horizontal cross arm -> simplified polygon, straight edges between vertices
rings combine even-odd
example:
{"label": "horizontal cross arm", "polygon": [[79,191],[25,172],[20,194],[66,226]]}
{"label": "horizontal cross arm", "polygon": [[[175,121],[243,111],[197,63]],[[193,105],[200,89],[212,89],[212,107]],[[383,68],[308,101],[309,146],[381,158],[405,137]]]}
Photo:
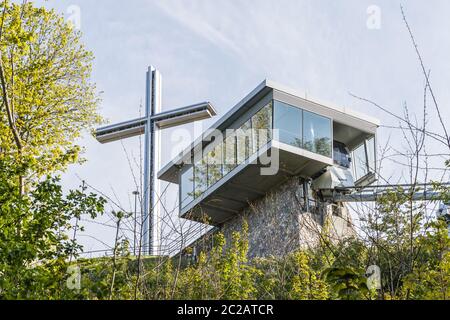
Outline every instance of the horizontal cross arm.
{"label": "horizontal cross arm", "polygon": [[204,102],[196,104],[164,112],[154,115],[151,119],[155,122],[158,127],[162,129],[177,126],[188,123],[205,119],[210,118],[216,115],[216,112],[212,105],[208,102]]}
{"label": "horizontal cross arm", "polygon": [[139,135],[143,134],[145,130],[145,126],[148,120],[145,116],[141,118],[135,119],[124,122],[103,127],[96,130],[95,134],[97,140],[101,143],[107,143]]}
{"label": "horizontal cross arm", "polygon": [[[217,114],[212,105],[208,102],[200,103],[160,113],[150,117],[151,121],[155,123],[160,129],[168,128],[192,122],[209,118]],[[148,120],[148,117],[143,117],[107,126],[97,129],[95,133],[97,140],[101,143],[107,143],[135,136],[143,134]]]}

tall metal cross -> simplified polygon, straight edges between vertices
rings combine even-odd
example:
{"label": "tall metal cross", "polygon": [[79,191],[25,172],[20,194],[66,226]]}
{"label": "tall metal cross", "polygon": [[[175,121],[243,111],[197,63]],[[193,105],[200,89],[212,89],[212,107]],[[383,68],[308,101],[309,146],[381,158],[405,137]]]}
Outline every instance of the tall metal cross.
{"label": "tall metal cross", "polygon": [[213,117],[217,114],[212,105],[208,102],[204,102],[179,108],[164,112],[162,112],[162,81],[160,72],[151,65],[146,72],[146,85],[145,116],[140,118],[103,127],[96,130],[96,138],[101,143],[107,143],[143,134],[145,135],[144,152],[143,202],[142,207],[143,214],[142,221],[142,232],[143,244],[142,250],[150,255],[158,254],[157,250],[160,240],[160,220],[161,218],[159,200],[160,195],[160,183],[156,176],[160,166],[161,151],[160,134],[161,129],[177,126],[188,123]]}

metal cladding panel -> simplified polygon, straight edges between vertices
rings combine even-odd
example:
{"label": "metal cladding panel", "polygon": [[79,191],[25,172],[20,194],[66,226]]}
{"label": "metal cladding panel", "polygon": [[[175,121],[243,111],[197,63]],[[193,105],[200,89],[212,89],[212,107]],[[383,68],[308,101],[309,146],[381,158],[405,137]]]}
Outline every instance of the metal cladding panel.
{"label": "metal cladding panel", "polygon": [[145,126],[138,126],[140,127],[136,127],[123,130],[119,131],[115,131],[110,133],[103,134],[98,132],[96,134],[96,139],[102,144],[111,142],[132,137],[141,135],[143,134],[145,130]]}
{"label": "metal cladding panel", "polygon": [[95,131],[96,139],[101,143],[106,143],[123,139],[139,135],[144,133],[146,122],[147,124],[147,118],[144,117],[124,122],[99,128]]}
{"label": "metal cladding panel", "polygon": [[216,112],[214,108],[210,102],[202,102],[196,104],[178,108],[158,113],[153,116],[152,115],[152,120],[157,121],[181,116],[194,113],[200,111],[207,111],[210,116],[215,116]]}
{"label": "metal cladding panel", "polygon": [[162,129],[164,128],[168,128],[181,125],[184,124],[206,119],[211,118],[212,116],[209,110],[205,109],[205,110],[198,111],[175,117],[166,119],[163,119],[156,122],[157,126]]}

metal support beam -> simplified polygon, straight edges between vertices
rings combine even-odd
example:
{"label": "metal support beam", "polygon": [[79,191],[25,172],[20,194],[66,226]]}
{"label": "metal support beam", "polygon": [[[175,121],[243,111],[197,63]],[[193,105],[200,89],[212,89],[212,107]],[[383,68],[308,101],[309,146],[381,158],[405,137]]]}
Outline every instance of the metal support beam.
{"label": "metal support beam", "polygon": [[160,188],[160,184],[156,177],[155,172],[159,169],[160,163],[160,134],[159,130],[151,118],[161,111],[161,77],[158,71],[154,67],[149,67],[146,76],[146,114],[147,120],[145,129],[144,174],[144,192],[143,215],[144,219],[143,224],[143,245],[144,249],[149,255],[153,255],[157,250],[159,243],[159,235],[160,229],[159,225],[160,213],[160,205],[156,201]]}
{"label": "metal support beam", "polygon": [[[336,194],[333,198],[333,202],[371,202],[376,201],[386,194],[382,193],[365,194],[363,193],[356,193],[354,194]],[[420,192],[413,193],[410,200],[416,201],[439,200],[439,197],[442,196],[440,192],[436,192],[418,191]]]}
{"label": "metal support beam", "polygon": [[[346,194],[337,190],[333,190],[330,192],[324,193],[324,199],[333,201],[334,202],[371,202],[376,201],[389,192],[398,192],[399,190],[406,195],[411,194],[411,200],[418,201],[442,200],[443,196],[441,192],[434,190],[433,186],[420,184],[414,185],[409,185],[393,185],[371,186]],[[446,182],[442,185],[448,185]]]}

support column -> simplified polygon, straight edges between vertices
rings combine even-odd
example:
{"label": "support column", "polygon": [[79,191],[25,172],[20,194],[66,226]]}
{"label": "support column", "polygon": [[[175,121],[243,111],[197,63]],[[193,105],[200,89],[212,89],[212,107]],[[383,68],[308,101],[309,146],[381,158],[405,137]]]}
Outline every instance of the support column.
{"label": "support column", "polygon": [[146,254],[150,252],[150,247],[149,242],[150,238],[149,231],[150,221],[149,217],[151,209],[150,199],[151,189],[150,191],[151,181],[150,171],[151,167],[151,155],[152,151],[151,140],[151,130],[152,124],[150,118],[151,118],[153,99],[153,73],[154,69],[153,67],[149,67],[146,73],[146,84],[145,107],[145,116],[147,120],[145,127],[144,144],[144,164],[143,162],[144,170],[143,188],[142,219],[142,233],[141,237],[143,254]]}
{"label": "support column", "polygon": [[[150,215],[149,240],[150,246],[149,255],[162,254],[160,246],[161,230],[160,226],[161,224],[161,193],[160,182],[157,177],[157,173],[160,168],[161,154],[161,132],[156,123],[152,121],[151,126],[151,169],[150,180],[151,178],[150,187],[150,200],[151,208]],[[152,116],[162,112],[162,78],[160,72],[157,70],[153,70],[153,93]]]}

